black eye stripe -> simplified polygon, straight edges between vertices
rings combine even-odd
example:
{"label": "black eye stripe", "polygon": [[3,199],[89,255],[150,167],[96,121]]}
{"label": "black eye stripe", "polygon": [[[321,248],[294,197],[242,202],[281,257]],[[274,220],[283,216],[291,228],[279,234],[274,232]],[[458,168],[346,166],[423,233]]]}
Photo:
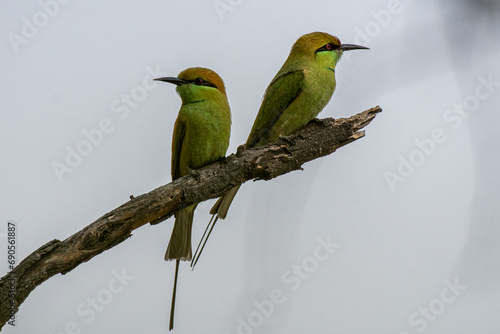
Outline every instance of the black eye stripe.
{"label": "black eye stripe", "polygon": [[216,85],[210,82],[206,81],[201,78],[197,78],[192,80],[187,80],[188,82],[193,83],[196,85],[202,86],[206,86],[211,87],[218,89]]}
{"label": "black eye stripe", "polygon": [[320,48],[319,48],[314,52],[331,51],[332,51],[339,48],[340,46],[333,43],[328,43],[326,44]]}

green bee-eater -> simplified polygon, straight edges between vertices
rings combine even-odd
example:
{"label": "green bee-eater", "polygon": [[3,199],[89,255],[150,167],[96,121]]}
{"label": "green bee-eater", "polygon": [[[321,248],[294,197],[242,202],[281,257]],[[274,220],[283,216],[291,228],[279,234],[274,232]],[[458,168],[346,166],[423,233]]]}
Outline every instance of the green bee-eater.
{"label": "green bee-eater", "polygon": [[[182,100],[182,104],[174,127],[172,143],[171,170],[172,179],[174,180],[215,161],[225,156],[229,143],[231,123],[231,115],[224,84],[219,75],[210,69],[196,67],[184,70],[176,77],[169,77],[154,79],[178,85],[176,89]],[[170,329],[173,329],[173,318],[175,306],[176,287],[180,260],[187,261],[192,259],[191,242],[191,231],[196,204],[183,209],[175,214],[175,221],[171,237],[165,255],[165,260],[176,260],[174,284],[172,299],[170,322]]]}
{"label": "green bee-eater", "polygon": [[[301,128],[317,116],[330,100],[336,87],[335,72],[336,65],[344,51],[359,49],[369,49],[362,46],[350,44],[342,44],[338,38],[327,33],[314,32],[302,36],[295,42],[287,59],[266,90],[264,98],[246,143],[247,148],[260,146],[277,140],[279,136],[288,136]],[[230,205],[240,186],[240,185],[229,190],[224,196],[220,197],[210,212],[215,218],[203,245],[206,241],[218,218],[222,219],[226,217]],[[196,255],[192,263],[193,267],[202,251]]]}

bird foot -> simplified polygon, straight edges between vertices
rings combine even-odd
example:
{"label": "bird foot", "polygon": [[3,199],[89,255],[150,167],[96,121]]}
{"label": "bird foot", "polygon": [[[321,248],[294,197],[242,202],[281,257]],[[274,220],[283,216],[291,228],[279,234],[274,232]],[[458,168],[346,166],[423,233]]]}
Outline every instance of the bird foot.
{"label": "bird foot", "polygon": [[313,119],[308,123],[314,123],[320,125],[325,125],[325,121],[323,119],[315,118]]}
{"label": "bird foot", "polygon": [[189,172],[192,177],[194,177],[197,182],[200,182],[201,181],[201,177],[200,173],[196,170],[190,169]]}
{"label": "bird foot", "polygon": [[288,143],[289,146],[295,146],[296,142],[292,137],[288,136],[281,136],[280,135],[279,140],[285,141],[284,142]]}
{"label": "bird foot", "polygon": [[240,155],[244,153],[242,152],[245,152],[247,148],[246,149],[246,144],[245,144],[238,146],[236,154],[237,157],[242,156]]}

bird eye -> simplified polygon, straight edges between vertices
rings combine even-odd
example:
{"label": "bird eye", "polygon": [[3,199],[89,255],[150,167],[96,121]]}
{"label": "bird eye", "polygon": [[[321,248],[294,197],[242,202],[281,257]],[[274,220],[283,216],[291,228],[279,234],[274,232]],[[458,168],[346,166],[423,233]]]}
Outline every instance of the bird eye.
{"label": "bird eye", "polygon": [[214,84],[201,78],[197,78],[193,80],[188,81],[191,83],[195,83],[193,84],[200,86],[212,87],[217,89],[217,86]]}
{"label": "bird eye", "polygon": [[316,52],[329,51],[331,51],[336,49],[340,46],[338,46],[332,43],[327,43],[320,48],[316,50]]}

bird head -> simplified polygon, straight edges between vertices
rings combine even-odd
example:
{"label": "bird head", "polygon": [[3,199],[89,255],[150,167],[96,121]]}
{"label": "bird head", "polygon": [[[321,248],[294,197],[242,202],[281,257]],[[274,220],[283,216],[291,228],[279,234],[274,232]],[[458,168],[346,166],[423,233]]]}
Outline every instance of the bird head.
{"label": "bird head", "polygon": [[178,87],[176,89],[184,104],[185,103],[190,103],[213,98],[220,98],[222,96],[227,100],[224,83],[220,76],[215,72],[207,68],[193,67],[194,68],[189,68],[183,71],[176,77],[166,77],[154,79],[158,81],[162,81],[174,84]]}
{"label": "bird head", "polygon": [[327,33],[321,32],[313,32],[302,36],[294,43],[289,58],[303,59],[324,65],[334,70],[337,63],[340,59],[344,51],[360,49],[370,49],[363,46],[352,44],[342,44],[338,38]]}

